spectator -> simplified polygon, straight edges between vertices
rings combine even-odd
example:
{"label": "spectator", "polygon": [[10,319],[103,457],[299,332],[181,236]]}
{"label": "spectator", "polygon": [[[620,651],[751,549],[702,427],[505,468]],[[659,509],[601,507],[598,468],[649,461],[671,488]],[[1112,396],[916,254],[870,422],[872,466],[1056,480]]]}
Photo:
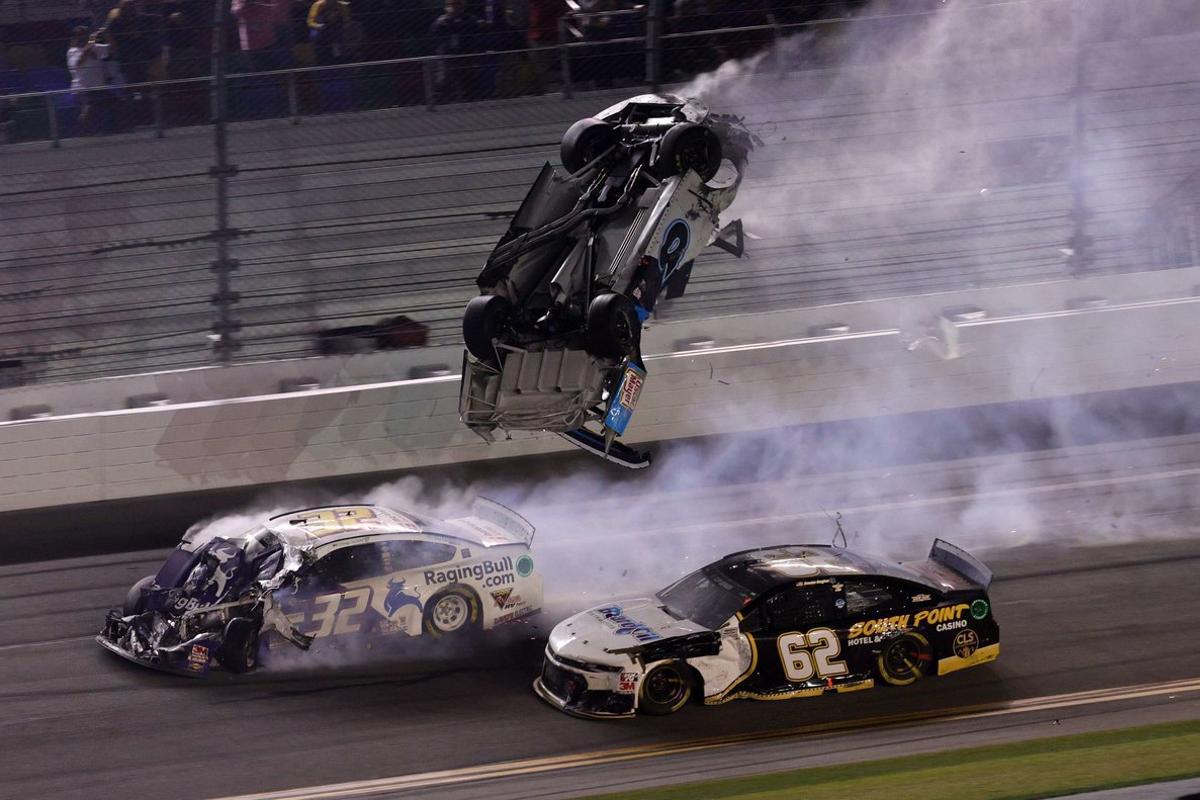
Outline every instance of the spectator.
{"label": "spectator", "polygon": [[533,88],[536,93],[543,93],[547,87],[547,76],[552,56],[548,49],[557,45],[559,38],[559,20],[567,11],[566,0],[526,0],[526,9],[528,22],[527,43],[533,50],[530,55]]}
{"label": "spectator", "polygon": [[[479,51],[485,31],[479,20],[467,11],[464,0],[446,0],[443,14],[434,21],[431,30],[437,54],[445,56],[460,56]],[[460,58],[449,58],[439,63],[438,95],[444,101],[459,101],[478,95],[479,67],[472,59]]]}
{"label": "spectator", "polygon": [[501,52],[500,56],[496,57],[494,91],[497,96],[510,97],[528,92],[532,73],[527,52],[513,52],[526,50],[527,8],[524,0],[488,0],[484,21],[488,32],[486,49]]}
{"label": "spectator", "polygon": [[106,103],[108,91],[108,76],[106,65],[112,51],[111,44],[98,42],[97,35],[90,35],[86,26],[79,26],[74,29],[67,54],[67,63],[72,79],[71,85],[79,105],[79,122],[82,134],[87,135],[95,132],[94,121],[97,109]]}
{"label": "spectator", "polygon": [[271,0],[271,4],[273,13],[272,20],[275,31],[276,45],[276,69],[284,69],[294,66],[293,48],[296,42],[293,32],[292,21],[292,11],[294,4],[294,0]]}
{"label": "spectator", "polygon": [[315,0],[310,8],[307,19],[310,40],[314,47],[316,63],[322,66],[336,63],[341,59],[345,29],[351,18],[348,4],[339,0]]}
{"label": "spectator", "polygon": [[196,28],[188,24],[188,19],[182,10],[174,10],[166,16],[164,27],[164,38],[167,57],[167,76],[171,79],[179,79],[203,76],[208,71],[211,56],[200,48]]}
{"label": "spectator", "polygon": [[103,25],[114,5],[115,0],[80,0],[79,5],[80,10],[90,17],[93,27],[98,28]]}
{"label": "spectator", "polygon": [[[143,0],[121,0],[117,7],[109,13],[107,31],[125,82],[135,84],[151,81],[151,69],[161,70],[163,49],[159,20],[143,10]],[[140,94],[140,90],[135,90],[135,98]]]}
{"label": "spectator", "polygon": [[246,71],[268,71],[276,68],[278,35],[276,28],[276,0],[232,0],[231,12],[237,21],[240,48],[243,59],[243,66]]}

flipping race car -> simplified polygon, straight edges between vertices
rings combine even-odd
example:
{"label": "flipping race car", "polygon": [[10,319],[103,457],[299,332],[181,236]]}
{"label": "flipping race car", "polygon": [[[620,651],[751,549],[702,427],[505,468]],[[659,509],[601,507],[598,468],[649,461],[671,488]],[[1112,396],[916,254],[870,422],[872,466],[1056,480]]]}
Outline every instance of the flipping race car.
{"label": "flipping race car", "polygon": [[778,546],[734,553],[689,574],[651,598],[601,605],[561,622],[551,633],[535,690],[544,700],[570,714],[590,718],[631,717],[638,713],[661,715],[679,711],[694,695],[710,705],[741,698],[772,700],[870,688],[878,681],[897,686],[908,685],[927,675],[940,675],[992,661],[999,656],[999,631],[986,593],[993,573],[967,552],[936,539],[927,561],[898,565],[861,556],[842,548],[820,545]]}
{"label": "flipping race car", "polygon": [[277,516],[236,538],[203,537],[197,528],[191,529],[155,575],[145,577],[130,589],[121,609],[109,611],[98,643],[130,661],[165,671],[194,676],[204,675],[216,664],[238,674],[258,667],[261,649],[285,641],[305,650],[322,637],[394,635],[448,637],[497,626],[539,611],[543,589],[529,549],[534,529],[525,519],[497,503],[477,499],[470,516],[443,521],[373,506],[336,506],[305,509]]}
{"label": "flipping race car", "polygon": [[496,430],[544,430],[559,433],[574,444],[631,469],[649,466],[649,457],[615,440],[626,431],[647,373],[640,346],[642,325],[659,302],[684,294],[696,256],[711,244],[741,257],[745,238],[739,220],[722,229],[718,216],[734,201],[750,152],[758,141],[736,116],[714,114],[698,102],[671,95],[641,95],[572,124],[560,142],[564,175],[547,163],[476,279],[481,294],[470,301],[463,317],[465,351],[459,410],[463,422],[490,442]]}

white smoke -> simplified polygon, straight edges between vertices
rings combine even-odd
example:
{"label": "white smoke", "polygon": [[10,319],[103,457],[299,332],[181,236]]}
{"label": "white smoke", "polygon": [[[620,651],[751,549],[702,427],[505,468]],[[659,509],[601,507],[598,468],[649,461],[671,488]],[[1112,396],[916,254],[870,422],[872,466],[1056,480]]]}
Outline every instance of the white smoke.
{"label": "white smoke", "polygon": [[[1071,202],[1061,145],[1072,136],[1077,24],[1098,25],[1110,3],[1088,3],[1085,16],[1072,17],[1073,2],[1029,0],[1022,2],[948,2],[934,15],[900,14],[804,32],[772,50],[699,77],[681,93],[702,97],[713,110],[743,114],[767,143],[752,155],[751,171],[734,208],[764,240],[746,262],[751,270],[789,265],[776,287],[820,279],[851,293],[856,281],[898,275],[894,293],[904,294],[907,279],[1018,283],[1037,270],[1068,274],[1062,252],[1071,234]],[[1123,416],[1099,417],[1082,406],[1062,403],[988,429],[970,415],[798,429],[663,446],[652,469],[633,475],[577,457],[531,476],[504,462],[490,478],[469,482],[402,479],[362,494],[274,497],[244,514],[211,520],[206,530],[237,528],[257,515],[329,502],[372,502],[446,518],[462,512],[476,494],[503,501],[538,525],[534,553],[545,580],[551,618],[618,596],[646,593],[726,552],[767,544],[832,541],[839,510],[850,546],[900,559],[921,558],[935,535],[976,550],[1039,543],[1087,543],[1197,534],[1196,525],[1142,511],[1186,507],[1197,480],[1119,481],[1130,470],[1152,470],[1160,455],[1151,447],[1093,445],[1064,453],[1029,449],[1134,436]],[[1174,150],[1166,170],[1152,147],[1123,153],[1123,143],[1151,134],[1103,115],[1101,89],[1144,76],[1200,77],[1193,49],[1142,42],[1090,43],[1087,79],[1092,90],[1088,185],[1098,263],[1112,265],[1124,259],[1127,233],[1138,228],[1147,203],[1199,164]],[[892,378],[900,388],[907,380],[906,361],[897,357]],[[949,469],[912,466],[967,455]],[[1036,354],[1015,351],[1012,364],[1035,363]],[[1161,410],[1163,416],[1189,414],[1177,404]],[[1117,51],[1124,74],[1105,63]],[[1149,104],[1162,99],[1153,92],[1137,96]],[[807,68],[777,75],[778,66]],[[1185,429],[1196,430],[1194,410]]]}

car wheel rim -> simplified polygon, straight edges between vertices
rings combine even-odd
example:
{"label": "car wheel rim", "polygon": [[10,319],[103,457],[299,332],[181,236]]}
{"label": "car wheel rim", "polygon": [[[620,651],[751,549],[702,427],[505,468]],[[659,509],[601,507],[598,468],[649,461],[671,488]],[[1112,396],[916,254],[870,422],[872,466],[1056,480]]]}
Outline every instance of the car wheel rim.
{"label": "car wheel rim", "polygon": [[905,640],[894,644],[888,651],[886,661],[889,671],[898,678],[906,678],[912,676],[919,669],[920,659],[919,648],[915,642]]}
{"label": "car wheel rim", "polygon": [[669,706],[677,703],[685,688],[683,678],[675,670],[661,669],[651,675],[646,688],[647,699],[656,704]]}
{"label": "car wheel rim", "polygon": [[614,332],[616,340],[622,349],[627,352],[631,349],[632,341],[632,327],[628,319],[622,315],[616,319]]}
{"label": "car wheel rim", "polygon": [[436,625],[441,632],[451,632],[459,629],[466,623],[468,615],[468,607],[465,599],[459,595],[448,595],[440,600],[436,605],[433,612],[433,618]]}

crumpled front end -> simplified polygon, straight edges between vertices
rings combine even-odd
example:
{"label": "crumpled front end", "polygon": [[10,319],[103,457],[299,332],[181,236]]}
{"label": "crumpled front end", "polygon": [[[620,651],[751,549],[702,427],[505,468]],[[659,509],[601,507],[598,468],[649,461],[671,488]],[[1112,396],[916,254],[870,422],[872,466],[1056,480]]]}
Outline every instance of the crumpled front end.
{"label": "crumpled front end", "polygon": [[548,703],[571,715],[591,719],[631,718],[635,716],[637,692],[642,672],[633,664],[623,667],[581,661],[556,654],[548,647],[545,653],[542,670],[533,685],[535,692]]}
{"label": "crumpled front end", "polygon": [[110,651],[133,662],[159,670],[192,677],[202,677],[208,673],[214,662],[216,653],[221,641],[220,633],[206,630],[185,640],[180,637],[178,628],[162,614],[151,612],[125,617],[114,609],[108,613],[103,630],[95,639],[99,644]]}
{"label": "crumpled front end", "polygon": [[127,602],[126,608],[110,610],[96,642],[106,649],[130,661],[159,670],[190,676],[204,676],[216,663],[237,672],[253,668],[257,661],[258,635],[273,629],[301,648],[307,648],[312,639],[299,633],[278,608],[273,593],[292,577],[305,558],[302,552],[266,532],[240,543],[217,537],[193,548],[184,545],[172,552],[153,580],[142,586]]}

